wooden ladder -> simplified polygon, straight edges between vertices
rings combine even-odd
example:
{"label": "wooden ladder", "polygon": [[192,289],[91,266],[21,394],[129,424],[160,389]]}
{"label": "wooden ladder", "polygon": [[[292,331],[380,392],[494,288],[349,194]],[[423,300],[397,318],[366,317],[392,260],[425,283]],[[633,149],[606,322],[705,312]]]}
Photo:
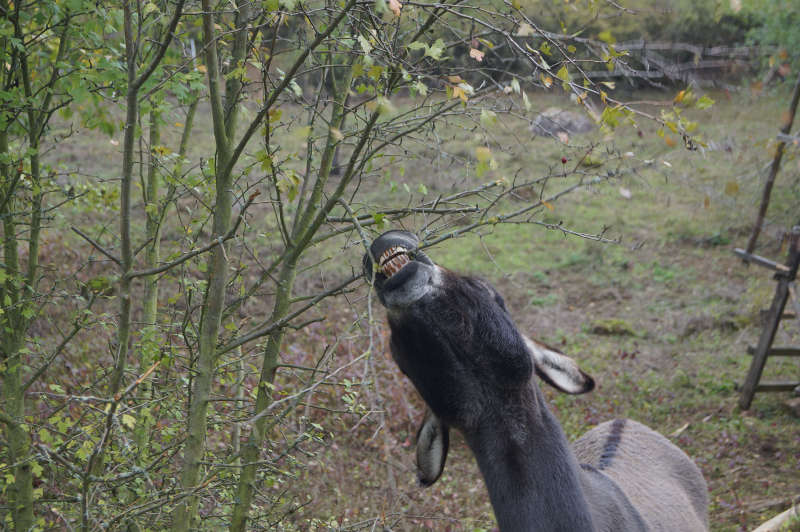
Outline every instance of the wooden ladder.
{"label": "wooden ladder", "polygon": [[[757,345],[748,347],[748,353],[753,356],[747,377],[740,390],[739,406],[745,411],[749,408],[755,393],[759,391],[793,391],[800,395],[800,381],[788,381],[759,383],[768,356],[800,356],[800,347],[773,347],[772,344],[784,313],[787,302],[791,297],[796,307],[800,307],[794,288],[794,284],[800,262],[800,226],[795,226],[789,234],[789,247],[787,264],[780,264],[738,248],[733,252],[745,260],[775,271],[774,277],[778,284],[770,307],[767,312],[765,322]],[[800,308],[796,313],[800,318]]]}

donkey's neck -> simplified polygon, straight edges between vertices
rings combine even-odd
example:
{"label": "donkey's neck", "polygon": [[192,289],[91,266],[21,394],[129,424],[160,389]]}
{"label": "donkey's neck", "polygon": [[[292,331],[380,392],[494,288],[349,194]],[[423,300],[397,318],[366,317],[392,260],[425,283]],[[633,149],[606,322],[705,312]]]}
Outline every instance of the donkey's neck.
{"label": "donkey's neck", "polygon": [[465,430],[465,437],[475,456],[485,481],[501,532],[549,530],[556,531],[590,531],[594,529],[588,504],[581,486],[579,467],[559,423],[548,409],[538,388],[533,385],[524,394],[521,404],[503,407],[501,412],[492,412],[476,430]]}

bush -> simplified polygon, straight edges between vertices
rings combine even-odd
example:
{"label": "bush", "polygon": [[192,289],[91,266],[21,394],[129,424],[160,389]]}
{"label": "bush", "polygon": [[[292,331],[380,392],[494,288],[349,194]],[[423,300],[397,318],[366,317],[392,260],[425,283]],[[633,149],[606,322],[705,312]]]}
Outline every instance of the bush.
{"label": "bush", "polygon": [[778,47],[778,61],[792,63],[796,68],[800,67],[800,8],[800,4],[795,0],[750,0],[750,9],[760,14],[761,20],[760,24],[750,29],[747,36],[750,43]]}

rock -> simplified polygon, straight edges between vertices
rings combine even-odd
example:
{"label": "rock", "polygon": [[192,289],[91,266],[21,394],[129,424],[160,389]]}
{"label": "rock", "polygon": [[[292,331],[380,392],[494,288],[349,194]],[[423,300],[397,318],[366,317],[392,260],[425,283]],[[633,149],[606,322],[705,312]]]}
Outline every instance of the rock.
{"label": "rock", "polygon": [[784,404],[796,417],[800,417],[800,397],[785,401]]}
{"label": "rock", "polygon": [[537,135],[542,135],[555,137],[561,134],[575,134],[586,133],[593,130],[596,127],[594,122],[587,116],[576,112],[568,111],[556,107],[552,107],[547,109],[538,116],[534,120],[530,127],[531,132]]}

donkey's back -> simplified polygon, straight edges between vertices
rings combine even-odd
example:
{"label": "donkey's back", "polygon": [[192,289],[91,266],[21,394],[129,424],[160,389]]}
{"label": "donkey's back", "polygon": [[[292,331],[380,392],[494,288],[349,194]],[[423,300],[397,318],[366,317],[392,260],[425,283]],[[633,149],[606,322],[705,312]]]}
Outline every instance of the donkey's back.
{"label": "donkey's back", "polygon": [[641,514],[650,530],[688,531],[708,531],[707,513],[708,503],[707,485],[700,470],[688,456],[665,437],[642,424],[628,419],[619,419],[603,423],[586,433],[572,444],[578,461],[607,476],[615,482]]}

